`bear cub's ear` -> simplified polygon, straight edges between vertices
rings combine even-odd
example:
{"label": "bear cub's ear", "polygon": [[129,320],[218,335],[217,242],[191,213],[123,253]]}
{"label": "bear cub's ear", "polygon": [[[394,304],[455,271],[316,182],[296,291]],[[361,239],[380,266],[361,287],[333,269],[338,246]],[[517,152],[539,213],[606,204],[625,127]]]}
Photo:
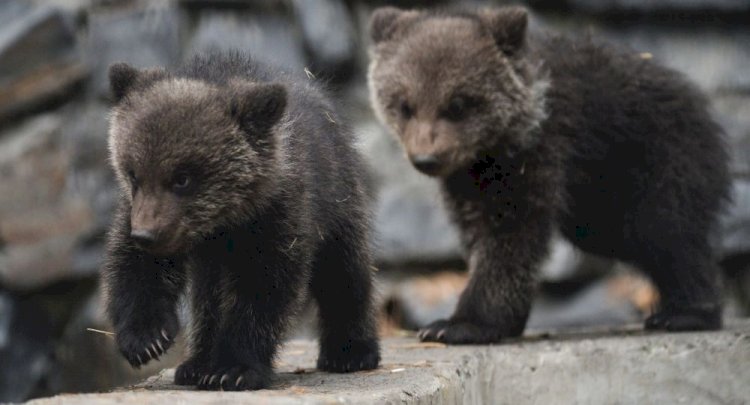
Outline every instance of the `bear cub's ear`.
{"label": "bear cub's ear", "polygon": [[144,87],[162,78],[166,77],[166,72],[160,68],[155,68],[140,70],[126,63],[121,62],[110,65],[108,72],[110,87],[113,99],[116,103],[121,101],[128,93],[137,86]]}
{"label": "bear cub's ear", "polygon": [[232,89],[232,95],[230,107],[230,113],[237,121],[241,129],[249,135],[260,135],[268,133],[273,126],[279,121],[285,112],[287,101],[287,91],[283,84],[275,83],[253,83],[238,81],[231,81],[230,85]]}
{"label": "bear cub's ear", "polygon": [[376,44],[394,38],[398,28],[413,21],[419,15],[419,11],[405,11],[392,6],[377,8],[370,17],[369,27],[369,31],[372,41]]}
{"label": "bear cub's ear", "polygon": [[108,72],[111,93],[115,102],[119,102],[127,93],[129,89],[133,86],[137,79],[140,71],[126,63],[115,63],[110,66]]}
{"label": "bear cub's ear", "polygon": [[528,23],[528,13],[525,8],[518,6],[512,6],[493,9],[488,9],[482,10],[479,14],[480,18],[491,33],[499,48],[505,53],[509,55],[513,54],[523,47],[525,41]]}

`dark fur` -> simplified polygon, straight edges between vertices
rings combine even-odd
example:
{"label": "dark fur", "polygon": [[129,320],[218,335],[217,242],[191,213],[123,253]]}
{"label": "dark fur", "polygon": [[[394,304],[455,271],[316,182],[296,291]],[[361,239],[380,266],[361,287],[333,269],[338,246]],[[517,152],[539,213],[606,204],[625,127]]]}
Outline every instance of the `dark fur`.
{"label": "dark fur", "polygon": [[[108,314],[115,328],[117,345],[134,368],[162,355],[178,332],[176,306],[179,295],[189,287],[192,316],[189,359],[176,369],[175,383],[207,389],[241,390],[268,387],[272,376],[272,362],[290,317],[307,290],[319,305],[321,334],[318,368],[336,373],[376,368],[380,358],[372,302],[371,259],[368,247],[369,222],[361,158],[351,145],[351,135],[340,123],[330,102],[312,84],[263,68],[239,54],[213,54],[196,58],[174,73],[158,69],[140,71],[123,64],[114,65],[109,73],[116,102],[111,119],[110,142],[113,166],[124,192],[109,236],[108,255],[104,269]],[[135,223],[157,236],[155,244],[141,247],[130,237]],[[191,188],[177,186],[181,172],[189,175]]]}
{"label": "dark fur", "polygon": [[[440,178],[448,206],[462,233],[472,276],[452,318],[431,324],[421,331],[421,339],[460,343],[490,342],[522,333],[530,310],[537,268],[547,253],[549,239],[555,229],[585,251],[633,263],[650,275],[661,293],[661,309],[646,321],[646,328],[674,330],[720,329],[721,305],[716,264],[709,239],[728,195],[729,179],[722,132],[709,114],[706,99],[681,75],[629,51],[623,51],[589,40],[572,40],[557,36],[526,34],[527,17],[525,9],[513,7],[454,15],[381,8],[372,16],[373,60],[370,70],[370,83],[375,111],[397,134],[416,167]],[[426,155],[433,159],[429,166],[421,164]]]}

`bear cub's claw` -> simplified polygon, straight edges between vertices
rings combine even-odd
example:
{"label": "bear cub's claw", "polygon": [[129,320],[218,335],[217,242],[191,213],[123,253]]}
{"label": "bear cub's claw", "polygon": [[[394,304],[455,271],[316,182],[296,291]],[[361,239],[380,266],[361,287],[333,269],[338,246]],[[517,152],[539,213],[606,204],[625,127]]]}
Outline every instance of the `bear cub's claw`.
{"label": "bear cub's claw", "polygon": [[132,325],[116,328],[115,333],[115,337],[119,350],[133,368],[139,368],[152,360],[158,360],[173,344],[178,328],[178,321],[175,314],[163,322],[154,322],[155,325],[163,324],[164,326],[137,327]]}
{"label": "bear cub's claw", "polygon": [[342,344],[330,344],[322,345],[319,357],[317,361],[317,369],[324,371],[338,373],[343,373],[374,369],[378,367],[380,359],[379,345],[375,339],[366,341]]}
{"label": "bear cub's claw", "polygon": [[177,385],[196,385],[200,378],[206,374],[209,368],[203,363],[195,359],[191,358],[178,366],[175,372],[174,379],[174,383]]}
{"label": "bear cub's claw", "polygon": [[272,372],[269,367],[258,366],[233,365],[235,366],[213,368],[213,369],[203,374],[197,382],[197,388],[201,390],[214,390],[231,391],[254,390],[262,389],[268,387],[271,381]]}
{"label": "bear cub's claw", "polygon": [[505,333],[499,328],[479,324],[468,321],[450,320],[438,320],[421,329],[418,336],[421,341],[428,342],[440,342],[450,344],[481,344],[497,342],[511,334]]}

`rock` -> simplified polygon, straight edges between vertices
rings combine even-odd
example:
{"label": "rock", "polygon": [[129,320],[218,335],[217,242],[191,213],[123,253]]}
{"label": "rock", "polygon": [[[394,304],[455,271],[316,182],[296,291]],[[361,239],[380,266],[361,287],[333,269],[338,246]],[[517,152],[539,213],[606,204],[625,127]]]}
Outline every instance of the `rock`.
{"label": "rock", "polygon": [[613,24],[607,25],[605,21],[591,18],[574,24],[569,20],[557,18],[553,16],[542,16],[539,22],[542,29],[567,34],[578,37],[590,36],[595,39],[619,45],[631,50],[649,55],[655,61],[683,73],[690,80],[711,96],[736,92],[741,93],[750,88],[750,79],[744,70],[750,61],[750,49],[745,45],[750,39],[750,31],[738,26],[718,27],[714,25],[672,24],[653,24],[648,21],[623,24]]}
{"label": "rock", "polygon": [[117,62],[126,62],[138,67],[169,66],[176,64],[181,56],[180,47],[180,22],[177,9],[169,6],[159,6],[140,10],[125,9],[114,11],[109,10],[92,12],[89,18],[89,28],[86,55],[93,68],[92,87],[95,94],[100,97],[108,97],[109,93],[107,70],[110,64]]}
{"label": "rock", "polygon": [[[723,93],[713,96],[713,102],[717,117],[727,135],[727,141],[732,158],[731,163],[732,172],[734,176],[733,191],[733,200],[722,217],[721,248],[721,255],[727,258],[750,254],[750,97],[746,94],[742,94],[741,88],[732,93]],[[750,289],[746,293],[750,296]],[[746,264],[750,266],[750,261]]]}
{"label": "rock", "polygon": [[278,374],[270,389],[248,392],[204,392],[172,385],[174,370],[165,370],[138,385],[102,394],[61,395],[29,402],[35,404],[182,403],[199,404],[220,403],[327,404],[331,403],[360,404],[404,403],[467,404],[610,403],[614,400],[624,403],[743,403],[750,395],[750,367],[750,324],[747,320],[733,323],[724,331],[692,333],[645,333],[639,330],[589,331],[549,335],[531,335],[519,340],[497,345],[446,346],[434,343],[418,343],[414,337],[384,339],[383,358],[380,369],[347,374],[328,374],[314,369],[317,346],[313,341],[293,341],[286,344],[277,363]]}
{"label": "rock", "polygon": [[727,142],[731,156],[732,172],[737,180],[750,180],[750,97],[747,93],[743,94],[742,87],[733,92],[724,92],[713,96],[712,99],[716,117],[726,133]]}
{"label": "rock", "polygon": [[214,8],[242,10],[243,9],[278,9],[284,7],[286,4],[285,0],[178,0],[181,5],[189,9],[195,9]]}
{"label": "rock", "polygon": [[527,326],[528,330],[542,330],[599,326],[618,326],[642,322],[656,304],[658,300],[658,294],[649,281],[642,276],[630,274],[615,274],[590,283],[581,287],[580,291],[569,291],[565,296],[555,296],[543,293],[538,295],[534,302]]}
{"label": "rock", "polygon": [[20,115],[44,108],[49,104],[68,96],[85,77],[88,70],[79,57],[73,23],[70,17],[57,9],[47,6],[35,7],[13,1],[0,4],[0,84],[0,124],[14,119]]}
{"label": "rock", "polygon": [[377,193],[377,201],[375,205],[375,253],[377,262],[392,266],[407,263],[441,263],[460,260],[461,255],[457,231],[450,222],[442,205],[437,182],[419,173],[411,167],[404,157],[399,144],[377,123],[372,119],[359,123],[355,128],[355,132],[361,141],[360,146],[367,160],[376,183]]}
{"label": "rock", "polygon": [[293,0],[291,4],[298,23],[302,32],[305,46],[312,61],[312,70],[318,74],[335,79],[343,79],[354,73],[355,63],[355,29],[345,4],[340,0]]}
{"label": "rock", "polygon": [[615,262],[610,259],[585,253],[571,244],[570,242],[563,238],[558,236],[551,241],[549,253],[547,257],[541,264],[539,273],[542,280],[549,283],[566,283],[583,281],[598,277],[606,273],[614,266]]}
{"label": "rock", "polygon": [[435,320],[448,318],[453,312],[458,302],[458,298],[465,287],[468,280],[468,274],[464,272],[456,272],[444,271],[426,275],[415,276],[392,281],[388,280],[381,281],[382,288],[379,295],[384,297],[384,310],[389,324],[393,329],[416,330],[427,325]]}
{"label": "rock", "polygon": [[750,50],[746,45],[750,40],[750,32],[746,30],[719,30],[712,28],[681,27],[671,28],[642,24],[633,24],[624,29],[613,29],[606,34],[611,40],[625,43],[639,52],[647,52],[653,55],[654,60],[684,73],[702,89],[711,93],[717,92],[736,91],[740,89],[750,89],[750,81],[745,68],[750,62]]}
{"label": "rock", "polygon": [[750,180],[736,180],[734,186],[733,201],[729,209],[722,219],[723,228],[721,242],[722,256],[733,256],[746,255],[750,254]]}
{"label": "rock", "polygon": [[[651,14],[673,12],[700,12],[704,13],[712,11],[717,12],[749,12],[750,8],[747,3],[740,0],[602,0],[568,0],[562,3],[571,9],[591,13],[636,13]],[[550,5],[555,5],[555,1],[551,3],[545,0],[529,0],[528,3],[541,6]]]}
{"label": "rock", "polygon": [[273,12],[260,12],[254,13],[218,10],[202,10],[197,18],[195,31],[187,47],[189,55],[213,49],[238,50],[249,53],[259,60],[286,68],[298,70],[301,75],[306,63],[300,39],[288,28],[292,23],[288,17],[282,14]]}
{"label": "rock", "polygon": [[0,402],[5,403],[23,401],[29,398],[51,368],[52,363],[53,345],[48,314],[43,313],[39,308],[20,299],[7,292],[0,290],[0,359]]}
{"label": "rock", "polygon": [[66,179],[65,195],[69,197],[80,196],[85,196],[91,207],[96,228],[103,232],[109,225],[116,201],[117,191],[113,173],[110,167],[108,159],[108,120],[109,108],[105,105],[94,101],[80,106],[72,106],[67,109],[66,118],[61,129],[61,147],[70,157],[71,164]]}
{"label": "rock", "polygon": [[[75,155],[71,149],[66,149],[61,134],[64,121],[61,113],[50,113],[29,120],[0,138],[0,171],[3,177],[0,188],[0,237],[5,244],[0,253],[0,284],[16,289],[31,289],[40,287],[58,280],[89,275],[97,271],[98,264],[89,263],[81,256],[80,243],[98,232],[94,196],[83,194],[71,183],[71,173],[75,179],[74,160]],[[102,162],[106,161],[106,155],[101,155]]]}

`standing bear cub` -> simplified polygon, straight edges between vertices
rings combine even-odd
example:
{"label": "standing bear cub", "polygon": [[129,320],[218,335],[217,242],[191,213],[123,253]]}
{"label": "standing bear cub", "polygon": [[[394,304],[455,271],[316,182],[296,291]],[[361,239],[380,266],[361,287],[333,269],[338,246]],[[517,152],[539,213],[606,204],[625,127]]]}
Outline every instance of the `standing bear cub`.
{"label": "standing bear cub", "polygon": [[368,76],[375,112],[397,135],[416,169],[440,179],[447,206],[460,229],[472,275],[451,319],[437,321],[420,331],[421,339],[457,343],[491,342],[522,334],[529,314],[537,270],[555,230],[583,250],[635,264],[649,274],[661,294],[660,309],[645,321],[648,329],[683,330],[720,329],[721,309],[717,268],[709,239],[728,196],[729,177],[721,130],[711,118],[704,97],[680,75],[632,52],[618,51],[590,40],[572,40],[557,36],[527,33],[527,11],[514,7],[459,13],[404,11],[390,7],[377,10],[371,18],[372,60]]}
{"label": "standing bear cub", "polygon": [[317,368],[335,373],[377,368],[380,357],[372,302],[371,259],[368,244],[369,225],[363,163],[353,147],[350,133],[337,123],[333,106],[313,85],[261,67],[241,54],[215,54],[196,58],[174,73],[159,69],[138,70],[123,63],[111,66],[109,73],[115,104],[111,116],[109,141],[112,164],[123,193],[110,234],[104,273],[107,309],[120,350],[134,368],[160,357],[173,342],[178,330],[177,303],[183,289],[189,291],[193,322],[189,337],[190,357],[176,369],[175,383],[213,390],[244,390],[268,387],[272,376],[272,362],[291,316],[308,290],[319,306],[321,336]]}

